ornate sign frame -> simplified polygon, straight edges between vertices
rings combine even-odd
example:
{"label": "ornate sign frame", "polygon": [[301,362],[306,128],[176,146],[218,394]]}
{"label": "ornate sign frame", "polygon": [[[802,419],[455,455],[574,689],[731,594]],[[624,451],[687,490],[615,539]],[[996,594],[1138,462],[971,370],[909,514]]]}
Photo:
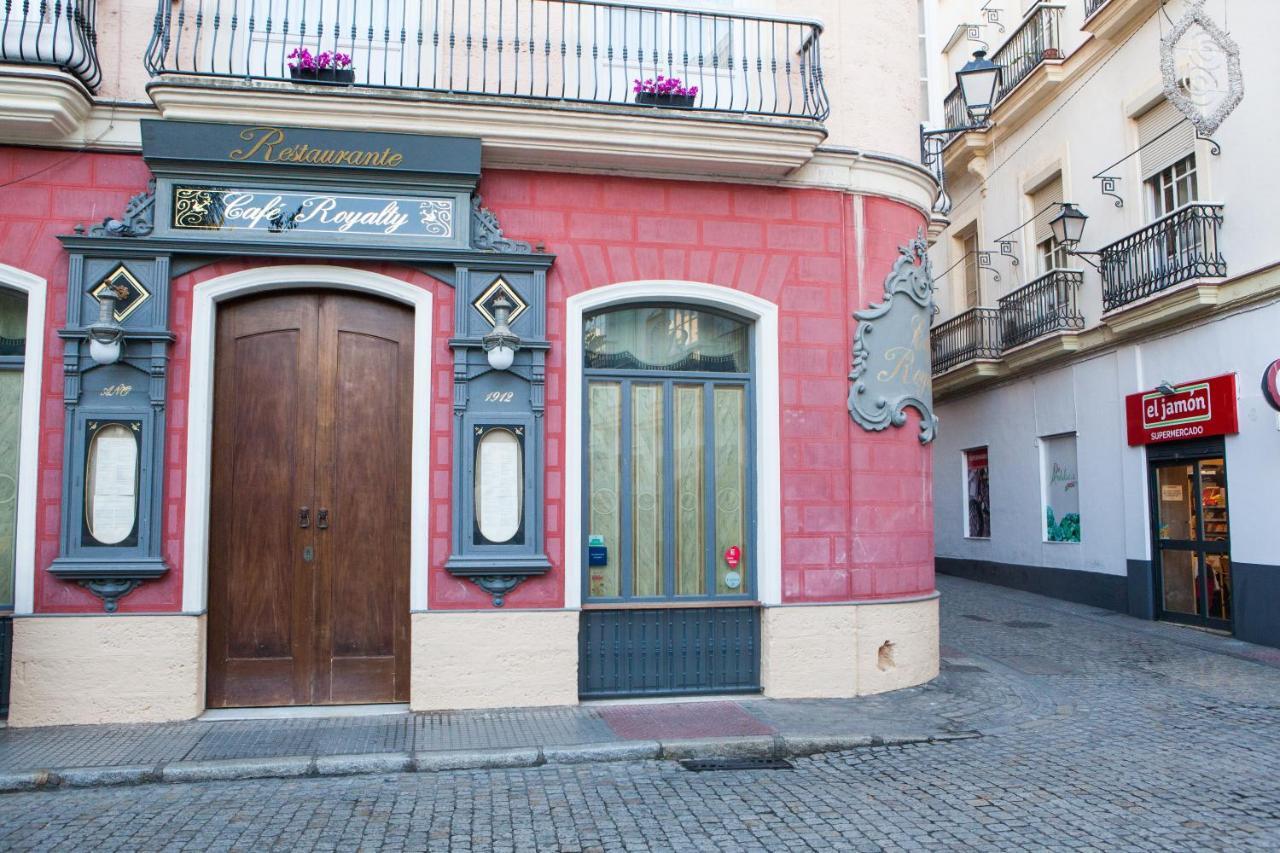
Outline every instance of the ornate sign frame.
{"label": "ornate sign frame", "polygon": [[[1190,5],[1171,31],[1161,38],[1160,53],[1163,90],[1169,101],[1193,123],[1199,136],[1210,137],[1243,100],[1244,92],[1239,45],[1204,10],[1204,0],[1190,0]],[[1213,46],[1220,50],[1226,65],[1227,87],[1222,99],[1211,112],[1205,113],[1202,106],[1184,86],[1176,55],[1177,45],[1197,26],[1201,28]],[[1203,63],[1195,65],[1190,79],[1193,86],[1198,79],[1215,79],[1213,67]],[[1206,58],[1201,50],[1201,59]]]}
{"label": "ornate sign frame", "polygon": [[934,439],[938,422],[932,408],[930,352],[928,329],[934,313],[932,268],[928,257],[928,245],[922,228],[916,238],[899,249],[900,254],[884,284],[885,300],[852,315],[859,323],[853,339],[853,360],[848,407],[852,419],[868,431],[881,431],[890,426],[902,427],[907,421],[906,408],[914,408],[921,417],[919,441],[925,445]]}

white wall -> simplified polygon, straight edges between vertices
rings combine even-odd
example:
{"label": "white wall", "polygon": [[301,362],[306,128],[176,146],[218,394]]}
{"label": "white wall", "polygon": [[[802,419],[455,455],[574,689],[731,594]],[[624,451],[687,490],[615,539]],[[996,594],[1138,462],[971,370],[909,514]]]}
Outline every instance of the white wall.
{"label": "white wall", "polygon": [[[954,225],[938,240],[933,253],[935,270],[944,271],[962,257],[952,235],[978,218],[983,249],[995,249],[994,239],[1020,225],[1034,213],[1025,194],[1050,172],[1061,167],[1065,199],[1076,202],[1089,216],[1082,248],[1097,249],[1141,228],[1150,221],[1136,156],[1111,172],[1119,177],[1125,207],[1117,209],[1091,176],[1137,149],[1136,127],[1131,119],[1161,96],[1159,38],[1172,27],[1163,16],[1155,12],[1123,46],[1104,45],[1114,56],[1069,80],[1050,103],[993,150],[987,159],[985,182],[970,173],[948,174],[949,190],[955,205],[950,218]],[[1275,222],[1273,181],[1258,179],[1274,171],[1274,141],[1280,134],[1280,52],[1274,48],[1274,33],[1280,32],[1280,4],[1253,0],[1210,0],[1206,7],[1218,22],[1224,21],[1239,44],[1247,97],[1214,136],[1222,145],[1221,157],[1211,156],[1206,142],[1199,145],[1200,198],[1225,204],[1225,223],[1220,243],[1232,275],[1251,271],[1280,258],[1280,243],[1260,237],[1254,223]],[[1022,262],[1017,268],[998,256],[993,260],[1003,280],[996,282],[990,272],[982,272],[984,304],[995,307],[997,299],[1038,276],[1030,225],[1015,233]],[[959,267],[939,281],[941,320],[963,309],[962,281]],[[1096,324],[1102,312],[1100,278],[1086,266],[1083,304],[1088,325]],[[1089,37],[1079,30],[1082,3],[1070,2],[1064,17],[1063,37],[1069,51]],[[981,7],[981,0],[939,0],[941,7]],[[1171,0],[1167,9],[1175,21],[1182,10],[1182,0]],[[949,36],[945,14],[939,13],[940,38]]]}
{"label": "white wall", "polygon": [[[1175,384],[1232,372],[1238,373],[1240,434],[1226,437],[1228,489],[1233,560],[1240,562],[1280,565],[1280,550],[1275,543],[1276,507],[1280,505],[1280,415],[1265,404],[1259,383],[1265,366],[1280,356],[1280,302],[1274,302],[1139,344],[1131,344],[1069,366],[1010,382],[938,406],[940,426],[935,452],[934,481],[936,551],[941,556],[1125,575],[1127,559],[1148,559],[1150,549],[1145,451],[1127,446],[1123,397],[1167,380]],[[1083,541],[1079,543],[1045,543],[1038,437],[1076,430]],[[992,535],[990,541],[964,538],[963,449],[989,446]]]}

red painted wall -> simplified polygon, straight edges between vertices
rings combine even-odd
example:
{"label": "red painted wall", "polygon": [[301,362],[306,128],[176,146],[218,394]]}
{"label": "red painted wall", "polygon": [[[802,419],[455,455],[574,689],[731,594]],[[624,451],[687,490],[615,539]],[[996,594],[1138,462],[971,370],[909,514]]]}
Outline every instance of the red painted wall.
{"label": "red painted wall", "polygon": [[[853,424],[846,409],[854,311],[882,299],[883,281],[898,253],[924,223],[917,211],[890,200],[825,191],[510,171],[488,171],[480,184],[485,204],[498,214],[507,235],[544,244],[557,258],[549,276],[547,409],[546,542],[553,573],[523,584],[509,598],[509,607],[563,606],[564,448],[564,299],[592,287],[638,279],[683,279],[734,287],[780,305],[783,589],[784,601],[834,601],[905,596],[933,590],[930,453],[918,443],[915,415],[905,427],[870,434]],[[36,602],[37,612],[100,612],[100,602],[79,587],[57,581],[43,571],[57,554],[63,425],[60,327],[65,323],[66,259],[55,236],[121,211],[128,197],[144,188],[148,174],[139,156],[0,149],[0,261],[47,278],[50,285],[41,434]],[[435,294],[430,535],[430,604],[431,608],[488,608],[488,598],[470,583],[453,579],[441,567],[449,552],[451,395],[452,290],[418,272],[390,265],[360,265],[428,288]],[[190,295],[194,284],[249,266],[238,259],[204,268],[174,281],[170,323],[178,338],[172,352],[167,437],[163,553],[172,571],[121,600],[125,612],[171,611],[180,609]]]}

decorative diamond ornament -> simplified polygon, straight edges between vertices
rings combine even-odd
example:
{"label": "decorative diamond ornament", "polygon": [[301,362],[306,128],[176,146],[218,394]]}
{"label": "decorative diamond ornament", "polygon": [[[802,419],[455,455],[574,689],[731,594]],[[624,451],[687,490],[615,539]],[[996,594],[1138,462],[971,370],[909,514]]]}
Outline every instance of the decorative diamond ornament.
{"label": "decorative diamond ornament", "polygon": [[114,320],[120,324],[150,298],[151,294],[121,263],[109,274],[90,290],[90,294],[97,300],[106,289],[111,288],[124,295],[118,296],[113,313]]}
{"label": "decorative diamond ornament", "polygon": [[1161,66],[1164,95],[1195,125],[1198,136],[1211,137],[1244,98],[1244,92],[1239,46],[1204,10],[1205,0],[1188,0],[1189,6],[1170,32],[1161,39]]}
{"label": "decorative diamond ornament", "polygon": [[490,306],[499,293],[505,294],[508,300],[514,305],[507,319],[508,325],[518,318],[529,306],[510,285],[503,278],[499,278],[474,301],[473,305],[491,326],[495,325],[496,321]]}

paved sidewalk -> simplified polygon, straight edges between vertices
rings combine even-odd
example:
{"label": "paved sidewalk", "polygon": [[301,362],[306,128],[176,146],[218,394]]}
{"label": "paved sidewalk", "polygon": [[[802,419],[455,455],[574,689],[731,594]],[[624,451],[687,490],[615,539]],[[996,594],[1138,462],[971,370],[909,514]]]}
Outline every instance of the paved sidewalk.
{"label": "paved sidewalk", "polygon": [[[1202,654],[1280,669],[1280,652],[1209,634],[1136,620],[1106,611],[947,578],[939,578],[947,611],[941,676],[925,686],[853,700],[771,700],[756,698],[695,702],[604,704],[569,707],[323,718],[246,720],[0,730],[0,793],[54,787],[93,787],[106,785],[522,767],[711,756],[802,756],[869,746],[968,739],[1045,726],[1066,725],[1075,710],[1072,692],[1059,689],[1063,680],[1113,677],[1116,630],[1128,638],[1125,664],[1148,674],[1158,667],[1193,668],[1202,680],[1209,670],[1193,663]],[[1071,620],[1073,641],[1107,643],[1108,653],[1091,664],[1087,656],[1069,664],[1043,650],[1044,635],[1055,613]],[[1172,651],[1184,646],[1185,658]]]}

